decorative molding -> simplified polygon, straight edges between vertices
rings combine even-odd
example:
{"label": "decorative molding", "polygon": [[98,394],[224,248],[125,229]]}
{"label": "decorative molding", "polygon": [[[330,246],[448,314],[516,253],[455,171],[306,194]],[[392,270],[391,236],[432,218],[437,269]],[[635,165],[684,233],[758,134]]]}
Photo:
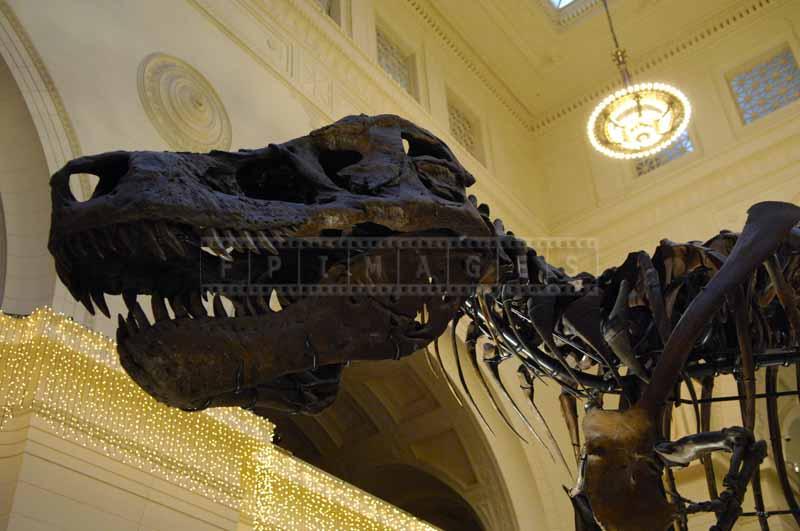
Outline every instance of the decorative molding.
{"label": "decorative molding", "polygon": [[146,113],[156,129],[169,146],[175,150],[205,152],[215,149],[222,150],[230,150],[232,135],[230,121],[221,99],[207,79],[193,67],[180,59],[161,53],[153,53],[142,60],[138,72],[138,87],[140,99]]}
{"label": "decorative molding", "polygon": [[[792,0],[754,0],[746,5],[729,11],[713,20],[700,29],[693,32],[687,37],[666,48],[650,54],[649,58],[640,58],[636,60],[637,67],[631,69],[633,75],[637,76],[645,73],[660,65],[677,57],[693,51],[701,44],[713,37],[717,37],[768,8],[779,5],[783,2]],[[598,100],[618,87],[620,81],[614,80],[593,91],[578,98],[568,104],[563,105],[556,111],[538,115],[529,125],[529,130],[535,133],[539,133],[548,128],[563,118]]]}
{"label": "decorative molding", "polygon": [[406,0],[416,13],[431,29],[444,45],[448,49],[459,58],[466,68],[475,75],[478,79],[524,128],[530,129],[531,113],[527,108],[513,93],[470,48],[444,18],[425,0]]}
{"label": "decorative molding", "polygon": [[[25,99],[45,150],[48,166],[54,173],[70,159],[80,156],[82,152],[78,137],[55,84],[25,29],[6,0],[0,0],[0,53],[9,66]],[[23,68],[14,68],[18,64]],[[43,88],[44,94],[39,93]]]}
{"label": "decorative molding", "polygon": [[[7,64],[21,92],[39,137],[48,169],[52,172],[57,171],[71,159],[82,155],[82,149],[75,129],[53,80],[27,32],[6,0],[0,0],[0,53]],[[53,305],[56,309],[74,317],[82,322],[91,323],[92,319],[79,303],[75,302],[58,279],[54,277],[55,287],[53,298]],[[92,188],[86,175],[79,175],[79,182],[84,197],[90,197]]]}

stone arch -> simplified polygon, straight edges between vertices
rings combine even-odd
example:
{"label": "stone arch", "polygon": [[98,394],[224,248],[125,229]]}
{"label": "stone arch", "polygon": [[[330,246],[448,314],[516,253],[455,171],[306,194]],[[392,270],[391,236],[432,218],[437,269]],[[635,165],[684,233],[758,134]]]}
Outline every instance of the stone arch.
{"label": "stone arch", "polygon": [[0,192],[0,308],[2,308],[6,271],[6,257],[7,253],[6,238],[5,217],[3,209],[2,195]]}
{"label": "stone arch", "polygon": [[5,119],[0,137],[0,186],[4,202],[6,245],[6,270],[3,309],[11,313],[27,313],[39,306],[52,304],[56,309],[84,320],[83,309],[79,310],[57,278],[46,247],[50,208],[48,179],[50,174],[81,153],[76,135],[53,82],[27,34],[7,3],[0,1],[0,104],[0,113]]}
{"label": "stone arch", "polygon": [[480,531],[486,527],[470,504],[451,487],[432,474],[409,465],[395,464],[376,468],[367,475],[361,478],[357,486],[412,514],[417,516],[444,530],[473,531]]}
{"label": "stone arch", "polygon": [[[511,531],[522,527],[509,493],[508,477],[500,465],[496,438],[489,440],[469,407],[460,407],[442,380],[436,378],[426,361],[424,351],[399,361],[354,363],[344,373],[342,386],[336,401],[331,407],[315,417],[301,416],[274,418],[280,439],[278,444],[302,459],[374,495],[381,497],[426,520],[429,507],[412,496],[404,500],[401,492],[389,493],[394,477],[390,471],[401,470],[410,476],[431,478],[429,497],[443,500],[453,511],[468,505],[470,517],[463,521],[476,523],[479,529],[502,529]],[[537,497],[535,490],[531,490],[528,496]],[[503,456],[512,461],[520,458]]]}

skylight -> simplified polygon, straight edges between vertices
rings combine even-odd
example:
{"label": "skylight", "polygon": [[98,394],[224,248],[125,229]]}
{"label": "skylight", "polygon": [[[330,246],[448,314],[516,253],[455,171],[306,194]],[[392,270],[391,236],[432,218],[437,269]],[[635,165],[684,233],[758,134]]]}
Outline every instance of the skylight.
{"label": "skylight", "polygon": [[575,0],[550,0],[550,1],[555,8],[560,9],[564,8],[569,5],[573,3]]}

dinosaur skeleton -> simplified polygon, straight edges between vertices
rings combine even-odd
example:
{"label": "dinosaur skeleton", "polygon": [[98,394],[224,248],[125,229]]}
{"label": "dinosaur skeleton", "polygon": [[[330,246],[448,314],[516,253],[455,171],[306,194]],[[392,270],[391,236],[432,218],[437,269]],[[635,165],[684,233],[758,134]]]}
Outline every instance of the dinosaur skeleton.
{"label": "dinosaur skeleton", "polygon": [[[664,239],[653,254],[632,252],[624,263],[595,277],[585,272],[573,277],[552,266],[490,216],[490,210],[464,191],[475,181],[441,140],[398,116],[349,117],[289,143],[233,153],[114,152],[73,160],[53,176],[50,248],[59,277],[77,300],[108,315],[104,294],[121,294],[131,312],[118,320],[117,341],[122,365],[140,386],[160,401],[189,410],[236,405],[261,413],[317,413],[334,401],[342,372],[351,360],[397,359],[424,348],[432,368],[454,392],[458,388],[482,417],[464,374],[473,370],[482,380],[497,412],[516,433],[520,422],[559,462],[568,465],[533,397],[537,380],[556,382],[579,473],[577,486],[570,491],[578,529],[649,530],[686,526],[687,513],[714,511],[718,530],[730,529],[739,516],[747,484],[751,482],[761,526],[768,527],[757,470],[767,451],[764,441],[754,441],[756,368],[766,367],[767,401],[772,451],[789,510],[800,524],[800,514],[786,474],[777,415],[777,366],[799,363],[800,312],[795,296],[800,280],[800,207],[773,201],[752,206],[742,234],[723,232],[706,242],[675,243]],[[714,376],[730,373],[738,378],[743,427],[709,431]],[[680,498],[670,469],[700,458],[707,475],[710,501],[696,503]],[[692,403],[699,432],[674,442],[667,441],[673,404]],[[535,418],[529,419],[504,386],[499,367],[508,361],[517,363],[521,387],[529,394]],[[76,173],[94,173],[100,180],[90,200],[78,202],[69,191],[69,178]],[[449,324],[459,381],[445,371],[438,340]],[[709,452],[731,452],[731,467],[718,494]],[[225,274],[247,279],[247,288],[230,291]],[[151,323],[136,297],[149,294],[155,322]],[[601,409],[606,394],[620,395],[620,410]],[[417,286],[421,262],[428,289],[400,291],[400,286]],[[410,254],[397,251],[408,241],[453,243],[416,245]],[[300,260],[298,241],[308,241],[312,259]],[[322,255],[323,243],[332,239],[346,244]],[[587,406],[581,437],[577,409],[579,401]],[[462,320],[467,324],[463,344],[455,333]],[[374,260],[383,258],[388,266],[375,270]],[[291,264],[275,274],[274,263]],[[698,399],[692,381],[703,383]],[[691,399],[680,397],[683,384]]]}

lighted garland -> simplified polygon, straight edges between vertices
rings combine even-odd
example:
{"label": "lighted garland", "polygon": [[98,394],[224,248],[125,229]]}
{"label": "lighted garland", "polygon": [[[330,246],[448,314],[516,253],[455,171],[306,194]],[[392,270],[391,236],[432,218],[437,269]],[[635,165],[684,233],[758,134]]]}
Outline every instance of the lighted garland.
{"label": "lighted garland", "polygon": [[49,429],[61,437],[152,474],[223,505],[239,511],[258,529],[324,529],[405,530],[432,529],[429,525],[380,500],[289,455],[271,443],[274,427],[269,421],[237,408],[218,408],[191,414],[160,404],[141,390],[120,368],[114,342],[45,307],[22,319],[0,313],[0,430],[19,414],[33,412],[45,421]]}

